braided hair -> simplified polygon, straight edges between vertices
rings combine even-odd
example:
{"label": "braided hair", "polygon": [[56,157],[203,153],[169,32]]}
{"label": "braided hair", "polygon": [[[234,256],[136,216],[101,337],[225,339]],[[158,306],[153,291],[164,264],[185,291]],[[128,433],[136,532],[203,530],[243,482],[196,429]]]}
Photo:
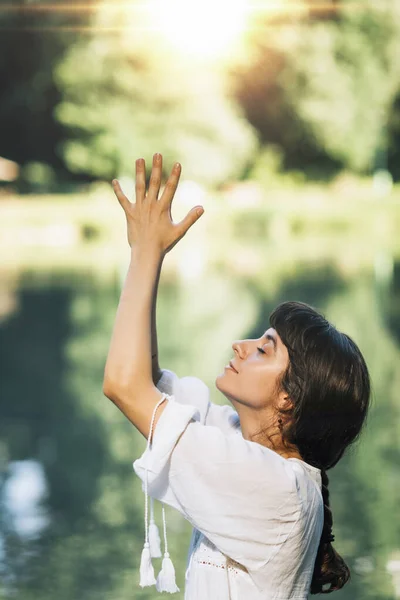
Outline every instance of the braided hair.
{"label": "braided hair", "polygon": [[287,393],[292,402],[290,408],[278,409],[283,446],[289,448],[296,447],[304,461],[320,469],[322,481],[322,494],[324,505],[324,523],[315,562],[310,591],[311,594],[328,593],[338,590],[350,580],[350,569],[333,547],[333,517],[329,499],[329,481],[327,470],[336,465],[348,447],[358,439],[366,420],[370,397],[370,380],[367,367],[359,348],[348,335],[340,332],[314,308],[302,302],[284,302],[277,307],[270,316],[270,325],[274,327],[288,351],[289,363],[277,385]]}
{"label": "braided hair", "polygon": [[351,575],[349,568],[341,556],[335,550],[332,545],[334,538],[332,531],[332,526],[333,518],[329,500],[329,488],[328,490],[329,479],[325,469],[321,469],[322,481],[322,493],[324,505],[324,524],[315,562],[314,571],[310,590],[311,594],[324,593],[329,593],[341,589],[349,580]]}

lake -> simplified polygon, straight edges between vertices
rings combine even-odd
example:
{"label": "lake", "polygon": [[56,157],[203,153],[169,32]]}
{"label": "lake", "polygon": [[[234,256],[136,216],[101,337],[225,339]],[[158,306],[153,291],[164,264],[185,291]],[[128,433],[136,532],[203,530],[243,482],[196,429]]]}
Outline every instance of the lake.
{"label": "lake", "polygon": [[[66,270],[59,266],[39,270],[25,268],[8,274],[3,263],[0,296],[0,372],[1,390],[0,413],[1,516],[0,559],[1,580],[0,597],[21,600],[143,600],[160,596],[153,588],[140,589],[138,568],[144,539],[144,496],[131,464],[145,449],[146,441],[102,393],[103,371],[127,261],[123,259],[103,273],[101,265]],[[197,375],[211,388],[212,401],[223,404],[228,402],[215,387],[215,378],[233,356],[232,341],[261,335],[268,327],[268,315],[279,302],[290,299],[308,302],[320,310],[340,329],[352,336],[365,356],[372,377],[373,395],[368,424],[359,442],[329,473],[335,547],[351,568],[352,580],[334,597],[340,600],[392,600],[400,597],[400,301],[400,261],[386,244],[372,243],[368,235],[353,237],[336,225],[328,234],[337,241],[327,243],[327,236],[317,226],[312,239],[298,224],[288,232],[284,222],[276,218],[265,231],[257,219],[242,232],[239,217],[228,235],[211,232],[210,237],[187,234],[161,278],[157,310],[160,365],[182,375]],[[181,592],[173,597],[183,599],[184,576],[191,526],[167,506],[169,548]],[[156,521],[161,524],[161,509],[156,502]],[[161,558],[152,560],[157,574]]]}

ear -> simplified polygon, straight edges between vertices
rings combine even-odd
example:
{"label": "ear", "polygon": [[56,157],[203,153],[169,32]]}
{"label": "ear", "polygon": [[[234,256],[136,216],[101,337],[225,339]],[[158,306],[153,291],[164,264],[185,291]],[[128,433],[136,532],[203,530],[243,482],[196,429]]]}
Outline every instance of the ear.
{"label": "ear", "polygon": [[295,407],[291,399],[285,391],[281,391],[278,396],[278,405],[279,409],[282,409],[287,410]]}

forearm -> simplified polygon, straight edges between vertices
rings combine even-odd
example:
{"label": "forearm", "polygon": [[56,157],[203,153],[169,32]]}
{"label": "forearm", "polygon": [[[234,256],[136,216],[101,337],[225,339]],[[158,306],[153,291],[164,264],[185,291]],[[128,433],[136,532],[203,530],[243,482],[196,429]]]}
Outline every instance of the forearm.
{"label": "forearm", "polygon": [[104,373],[103,389],[110,391],[120,391],[129,390],[131,395],[135,390],[139,391],[145,385],[152,381],[152,360],[151,355],[155,353],[157,349],[152,351],[152,342],[157,345],[156,336],[151,334],[153,315],[155,320],[155,296],[163,259],[163,255],[150,246],[148,247],[133,247],[128,271],[120,299],[118,307]]}
{"label": "forearm", "polygon": [[152,305],[151,318],[151,344],[152,366],[152,375],[154,384],[157,384],[160,374],[160,370],[158,354],[157,326],[156,317],[156,308],[158,293],[158,289],[162,265],[161,260],[160,263],[155,283],[153,290]]}

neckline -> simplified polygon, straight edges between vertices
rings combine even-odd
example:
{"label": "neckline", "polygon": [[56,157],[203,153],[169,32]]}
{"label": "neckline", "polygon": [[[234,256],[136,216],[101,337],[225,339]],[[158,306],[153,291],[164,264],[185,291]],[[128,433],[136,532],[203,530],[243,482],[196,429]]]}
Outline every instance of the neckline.
{"label": "neckline", "polygon": [[318,468],[313,466],[308,463],[307,463],[301,459],[294,457],[289,457],[289,458],[285,460],[293,460],[301,462],[304,465],[309,469],[315,472],[320,473],[321,473],[321,469]]}

